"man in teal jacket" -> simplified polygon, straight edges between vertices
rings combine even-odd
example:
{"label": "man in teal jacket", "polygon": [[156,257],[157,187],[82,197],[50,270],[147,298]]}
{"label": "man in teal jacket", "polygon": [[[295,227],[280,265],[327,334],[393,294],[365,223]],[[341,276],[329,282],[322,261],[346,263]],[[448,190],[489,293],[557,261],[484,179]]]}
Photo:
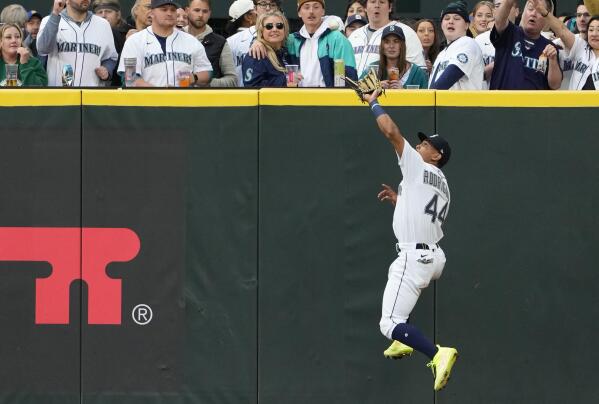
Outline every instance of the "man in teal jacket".
{"label": "man in teal jacket", "polygon": [[352,45],[338,28],[341,21],[338,17],[330,16],[323,20],[325,13],[325,0],[298,0],[298,14],[304,24],[299,32],[289,35],[287,42],[289,57],[292,63],[299,65],[302,77],[302,81],[298,84],[302,87],[334,87],[334,61],[340,59],[344,60],[345,68],[345,76],[357,81],[357,75]]}

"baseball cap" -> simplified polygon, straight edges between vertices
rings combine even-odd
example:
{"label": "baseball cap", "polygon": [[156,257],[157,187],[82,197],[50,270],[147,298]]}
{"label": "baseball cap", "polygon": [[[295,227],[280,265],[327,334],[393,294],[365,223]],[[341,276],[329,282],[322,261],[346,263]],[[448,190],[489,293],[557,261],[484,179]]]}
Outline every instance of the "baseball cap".
{"label": "baseball cap", "polygon": [[347,27],[354,23],[358,22],[359,23],[363,26],[367,24],[368,24],[368,22],[366,18],[359,14],[354,14],[347,18],[345,25],[345,27]]}
{"label": "baseball cap", "polygon": [[440,168],[444,166],[449,160],[451,155],[451,149],[448,142],[444,138],[437,134],[434,134],[429,136],[422,132],[418,132],[418,138],[422,141],[427,140],[442,156],[436,165]]}
{"label": "baseball cap", "polygon": [[179,8],[181,7],[176,1],[172,0],[151,0],[151,7],[152,9],[160,7],[164,5],[173,5]]}
{"label": "baseball cap", "polygon": [[231,18],[232,23],[251,10],[253,10],[255,6],[252,0],[235,0],[231,5],[229,9],[229,15]]}
{"label": "baseball cap", "polygon": [[396,25],[389,25],[383,29],[382,36],[381,34],[381,39],[383,39],[388,36],[393,34],[394,35],[398,36],[401,40],[405,41],[405,35],[401,27]]}
{"label": "baseball cap", "polygon": [[116,11],[121,11],[121,6],[119,0],[97,0],[92,3],[92,10],[94,13],[100,10],[105,9],[110,9]]}
{"label": "baseball cap", "polygon": [[43,17],[38,11],[34,10],[31,10],[27,12],[27,21],[29,21],[34,17],[38,17],[40,20],[44,18]]}
{"label": "baseball cap", "polygon": [[447,14],[459,14],[468,24],[470,21],[469,14],[467,10],[467,6],[464,2],[460,1],[456,1],[448,4],[441,14],[441,20]]}
{"label": "baseball cap", "polygon": [[325,7],[325,0],[298,0],[297,3],[297,9],[299,10],[303,4],[307,3],[308,2],[317,2],[321,4],[324,9]]}

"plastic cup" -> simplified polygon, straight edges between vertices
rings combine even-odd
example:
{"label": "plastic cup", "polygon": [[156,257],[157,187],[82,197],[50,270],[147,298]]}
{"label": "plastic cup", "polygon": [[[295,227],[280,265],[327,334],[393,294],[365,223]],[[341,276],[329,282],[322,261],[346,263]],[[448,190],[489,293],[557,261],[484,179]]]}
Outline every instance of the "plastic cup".
{"label": "plastic cup", "polygon": [[188,69],[182,69],[177,72],[177,79],[178,87],[190,87],[191,83],[191,71]]}
{"label": "plastic cup", "polygon": [[399,80],[399,69],[396,67],[390,67],[388,70],[388,76],[389,80]]}
{"label": "plastic cup", "polygon": [[406,85],[406,89],[411,90],[415,90],[420,89],[420,85]]}
{"label": "plastic cup", "polygon": [[6,64],[5,66],[6,86],[9,87],[14,87],[18,86],[18,65],[16,64]]}
{"label": "plastic cup", "polygon": [[131,58],[124,58],[125,78],[125,87],[135,87],[136,73],[137,58],[133,57]]}
{"label": "plastic cup", "polygon": [[299,77],[299,65],[285,65],[286,71],[286,73],[287,85],[296,87],[298,85]]}

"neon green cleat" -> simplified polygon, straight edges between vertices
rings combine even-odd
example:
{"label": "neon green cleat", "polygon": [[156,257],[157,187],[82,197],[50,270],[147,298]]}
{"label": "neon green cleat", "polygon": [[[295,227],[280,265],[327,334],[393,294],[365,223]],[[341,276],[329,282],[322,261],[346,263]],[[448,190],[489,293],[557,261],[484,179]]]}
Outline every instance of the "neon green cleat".
{"label": "neon green cleat", "polygon": [[431,362],[426,365],[431,368],[431,369],[435,378],[434,385],[434,390],[438,391],[445,387],[450,377],[452,368],[456,361],[458,356],[458,352],[455,348],[443,347],[437,345],[438,351]]}
{"label": "neon green cleat", "polygon": [[399,359],[403,358],[405,356],[410,356],[413,352],[413,348],[398,341],[394,340],[390,346],[384,351],[384,355],[386,358]]}

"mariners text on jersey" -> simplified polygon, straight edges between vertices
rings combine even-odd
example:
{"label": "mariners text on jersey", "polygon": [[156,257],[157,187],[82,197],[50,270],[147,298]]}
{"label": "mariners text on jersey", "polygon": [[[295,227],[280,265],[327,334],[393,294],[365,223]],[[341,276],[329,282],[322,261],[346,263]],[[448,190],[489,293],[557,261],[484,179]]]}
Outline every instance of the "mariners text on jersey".
{"label": "mariners text on jersey", "polygon": [[67,42],[60,42],[57,44],[58,48],[58,52],[71,52],[88,53],[93,54],[99,57],[102,50],[102,48],[95,44],[89,43]]}
{"label": "mariners text on jersey", "polygon": [[423,173],[423,183],[432,186],[437,189],[441,192],[449,199],[449,195],[448,188],[446,181],[441,177],[436,174],[425,169]]}
{"label": "mariners text on jersey", "polygon": [[144,57],[144,67],[146,68],[150,66],[168,61],[176,61],[185,63],[192,64],[192,55],[190,54],[179,52],[169,52],[163,53],[152,54]]}

